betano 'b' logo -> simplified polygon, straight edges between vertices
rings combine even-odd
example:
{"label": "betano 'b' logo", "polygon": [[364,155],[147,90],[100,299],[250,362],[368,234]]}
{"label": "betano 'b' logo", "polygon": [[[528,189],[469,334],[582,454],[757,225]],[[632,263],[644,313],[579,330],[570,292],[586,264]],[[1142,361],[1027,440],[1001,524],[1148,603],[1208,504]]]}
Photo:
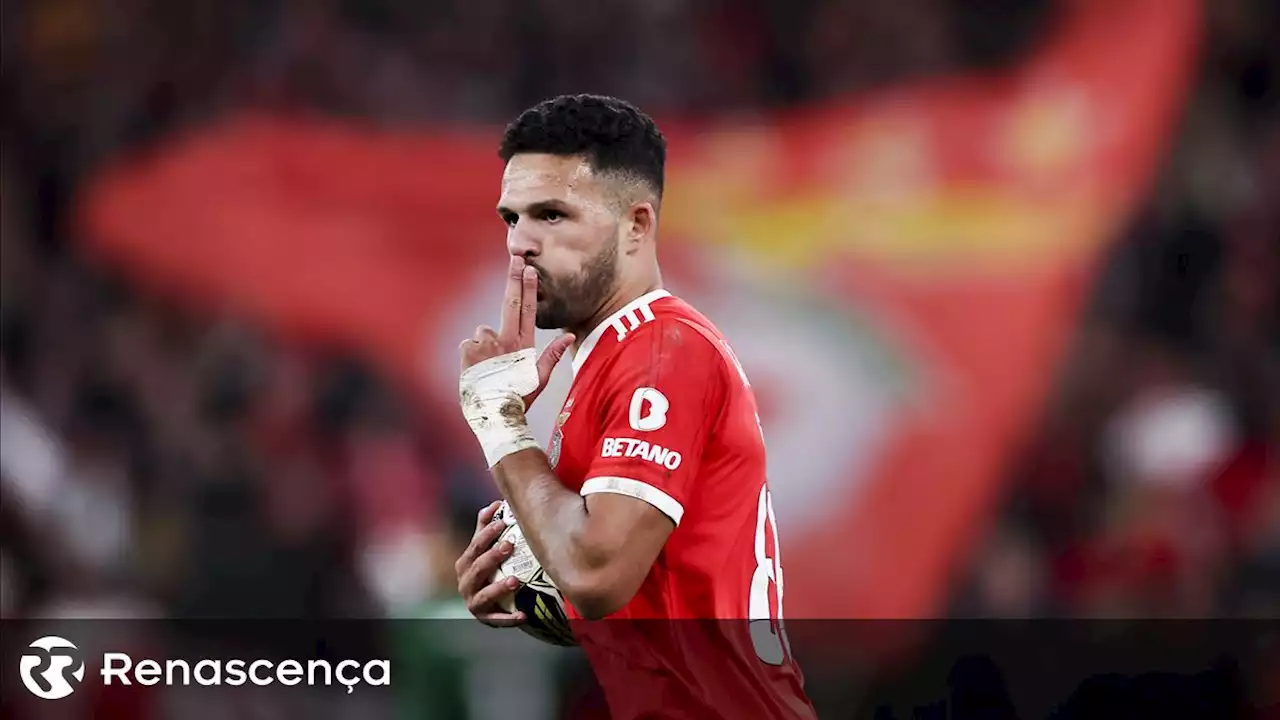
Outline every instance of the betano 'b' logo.
{"label": "betano 'b' logo", "polygon": [[20,672],[23,683],[30,692],[43,699],[54,700],[69,697],[84,677],[85,667],[76,645],[63,638],[50,635],[38,639],[30,644],[29,649],[20,659]]}
{"label": "betano 'b' logo", "polygon": [[[636,390],[632,397],[629,410],[629,420],[631,428],[637,431],[646,432],[658,430],[666,424],[666,414],[669,408],[669,402],[663,393],[652,387],[641,387]],[[648,413],[646,413],[646,400]]]}

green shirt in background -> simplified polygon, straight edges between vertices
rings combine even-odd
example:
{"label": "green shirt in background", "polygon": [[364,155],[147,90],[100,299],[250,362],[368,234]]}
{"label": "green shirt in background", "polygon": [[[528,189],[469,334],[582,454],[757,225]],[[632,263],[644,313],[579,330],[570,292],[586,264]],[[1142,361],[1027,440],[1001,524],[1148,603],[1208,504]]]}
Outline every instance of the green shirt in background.
{"label": "green shirt in background", "polygon": [[395,634],[392,644],[394,654],[392,683],[397,699],[397,720],[551,720],[558,715],[561,672],[578,651],[544,644],[515,629],[494,629],[478,623],[459,598],[425,601],[389,625]]}

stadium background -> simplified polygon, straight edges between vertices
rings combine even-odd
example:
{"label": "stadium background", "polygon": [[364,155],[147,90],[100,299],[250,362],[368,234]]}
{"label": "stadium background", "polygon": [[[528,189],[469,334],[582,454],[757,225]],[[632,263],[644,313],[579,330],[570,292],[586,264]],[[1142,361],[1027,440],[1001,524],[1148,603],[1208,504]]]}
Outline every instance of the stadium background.
{"label": "stadium background", "polygon": [[[732,339],[761,396],[784,546],[788,615],[803,618],[1274,617],[1280,613],[1280,258],[1280,9],[1265,0],[752,0],[738,3],[596,2],[469,3],[48,0],[4,3],[0,375],[1,610],[6,618],[51,614],[298,618],[456,616],[452,564],[494,488],[451,400],[457,339],[491,317],[502,266],[502,231],[491,210],[501,166],[492,151],[502,124],[527,105],[560,92],[616,93],[653,113],[672,140],[661,252],[671,287],[707,311]],[[477,698],[456,669],[494,662],[482,651],[460,661],[432,634],[403,641],[441,679],[399,708],[407,715]],[[535,418],[546,437],[564,386],[563,372]],[[131,718],[155,698],[130,695],[116,711]],[[296,715],[279,699],[264,699],[263,717]],[[337,705],[306,711],[316,717],[369,712]],[[207,717],[239,717],[242,710],[204,706]],[[550,682],[529,689],[560,704]]]}

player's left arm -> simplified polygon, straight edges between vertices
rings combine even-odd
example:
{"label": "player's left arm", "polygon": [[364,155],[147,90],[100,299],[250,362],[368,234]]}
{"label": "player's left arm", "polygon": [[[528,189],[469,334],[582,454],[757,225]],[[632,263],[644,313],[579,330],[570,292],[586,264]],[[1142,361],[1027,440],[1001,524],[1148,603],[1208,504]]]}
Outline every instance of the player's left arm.
{"label": "player's left arm", "polygon": [[555,475],[541,449],[531,448],[507,455],[493,467],[493,476],[516,514],[535,555],[574,607],[587,619],[603,618],[623,608],[639,589],[671,533],[681,522],[692,479],[696,476],[703,449],[725,399],[725,367],[717,350],[695,329],[676,319],[662,319],[645,326],[626,342],[612,362],[593,462],[580,494],[566,488]]}

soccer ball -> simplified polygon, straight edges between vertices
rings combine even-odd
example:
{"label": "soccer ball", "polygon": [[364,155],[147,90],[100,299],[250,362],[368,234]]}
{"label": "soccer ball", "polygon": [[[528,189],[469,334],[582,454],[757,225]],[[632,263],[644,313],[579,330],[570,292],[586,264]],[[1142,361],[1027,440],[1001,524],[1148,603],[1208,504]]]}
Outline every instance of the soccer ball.
{"label": "soccer ball", "polygon": [[507,525],[497,542],[507,541],[513,544],[512,553],[495,572],[492,581],[497,582],[511,576],[516,577],[521,583],[514,592],[504,595],[498,602],[506,613],[523,612],[527,620],[518,628],[537,639],[557,646],[572,646],[577,644],[569,625],[563,598],[554,582],[545,572],[529,546],[511,508],[503,501],[495,516]]}

